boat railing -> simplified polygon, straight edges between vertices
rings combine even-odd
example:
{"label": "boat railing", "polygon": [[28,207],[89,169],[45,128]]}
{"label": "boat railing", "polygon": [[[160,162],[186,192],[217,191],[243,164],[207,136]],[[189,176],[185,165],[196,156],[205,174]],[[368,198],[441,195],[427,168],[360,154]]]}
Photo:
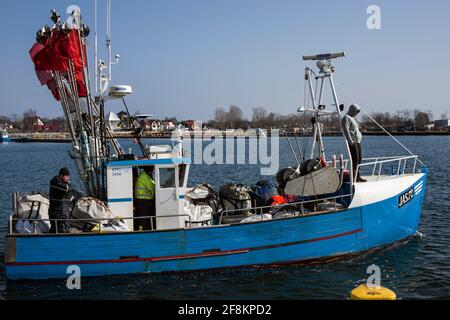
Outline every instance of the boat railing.
{"label": "boat railing", "polygon": [[347,159],[343,159],[342,164],[342,166],[341,166],[336,162],[338,161],[327,161],[328,166],[332,167],[336,169],[348,170],[347,169],[349,162],[349,160]]}
{"label": "boat railing", "polygon": [[[385,157],[375,157],[363,158],[362,161],[364,163],[367,161],[373,162],[374,161],[386,160],[402,158],[405,156],[387,156]],[[350,160],[348,159],[343,159],[342,164],[342,168],[343,170],[347,170],[349,166]],[[338,168],[339,166],[338,160],[332,161],[334,160],[331,160],[327,161],[327,163],[328,165],[333,167]]]}
{"label": "boat railing", "polygon": [[[58,222],[65,222],[69,223],[74,222],[91,222],[97,226],[99,231],[95,232],[90,231],[89,233],[100,233],[105,232],[102,230],[107,228],[103,226],[103,222],[107,221],[109,222],[113,221],[136,220],[141,220],[150,219],[151,229],[154,230],[154,225],[157,221],[157,219],[163,218],[167,218],[188,217],[187,221],[186,221],[190,228],[192,227],[192,221],[191,216],[187,214],[169,215],[153,216],[131,217],[124,217],[102,218],[61,219],[50,219],[32,218],[34,219],[15,218],[13,213],[9,218],[9,234],[12,235],[14,234],[14,223],[18,221],[29,222],[33,227],[32,234],[36,234],[37,226],[38,222],[55,222],[55,233],[51,234],[61,234],[58,229]],[[133,230],[123,231],[126,232],[134,232]]]}
{"label": "boat railing", "polygon": [[356,178],[360,174],[366,177],[374,177],[376,182],[387,177],[391,178],[401,176],[405,174],[411,174],[415,173],[418,168],[417,164],[418,160],[418,155],[412,155],[410,156],[386,157],[371,158],[367,158],[363,159],[363,163],[359,164],[356,169],[357,175],[353,178]]}
{"label": "boat railing", "polygon": [[293,206],[298,208],[300,214],[305,214],[305,205],[310,204],[314,205],[320,202],[332,200],[333,204],[333,209],[331,213],[342,209],[338,208],[338,204],[337,200],[349,197],[352,197],[352,194],[343,194],[345,195],[340,195],[314,199],[292,202],[285,203],[272,206],[260,206],[247,208],[235,209],[232,210],[226,209],[216,213],[216,215],[220,213],[219,220],[219,225],[222,224],[224,216],[226,218],[230,216],[235,216],[241,213],[246,213],[250,212],[256,215],[260,216],[261,221],[264,220],[264,211],[268,209],[272,210],[277,209],[281,209],[285,207]]}
{"label": "boat railing", "polygon": [[[193,224],[192,217],[188,214],[167,215],[155,216],[131,217],[116,217],[90,218],[72,219],[74,218],[64,219],[21,218],[17,217],[18,209],[17,203],[18,199],[18,193],[13,193],[13,212],[9,217],[9,229],[8,233],[11,235],[16,234],[14,226],[17,221],[28,222],[32,225],[32,234],[36,235],[37,228],[37,224],[41,222],[55,222],[55,233],[51,234],[62,234],[59,229],[58,222],[66,222],[70,224],[72,222],[86,222],[98,226],[97,230],[89,233],[91,234],[104,232],[105,227],[102,225],[105,221],[110,222],[114,221],[137,220],[150,219],[151,229],[155,230],[154,226],[158,219],[165,218],[185,217],[187,228],[192,228]],[[278,210],[289,206],[296,207],[300,214],[315,213],[305,209],[305,205],[329,201],[333,201],[333,207],[329,210],[332,212],[342,210],[342,207],[339,207],[337,200],[353,196],[350,194],[345,194],[341,195],[299,201],[269,206],[256,206],[248,208],[229,210],[223,210],[212,214],[215,216],[220,215],[219,220],[219,225],[222,224],[224,217],[235,216],[241,212],[243,213],[250,212],[255,215],[261,217],[261,221],[263,221],[266,210]],[[133,232],[133,230],[123,231],[126,232]]]}

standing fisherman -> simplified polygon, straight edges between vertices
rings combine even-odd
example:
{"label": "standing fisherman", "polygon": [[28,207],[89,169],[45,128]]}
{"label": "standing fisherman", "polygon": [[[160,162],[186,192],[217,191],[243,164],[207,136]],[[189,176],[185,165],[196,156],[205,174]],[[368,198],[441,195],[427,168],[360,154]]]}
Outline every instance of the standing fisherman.
{"label": "standing fisherman", "polygon": [[[355,118],[360,112],[361,108],[356,104],[350,106],[348,112],[342,119],[342,125],[344,134],[347,140],[349,145],[353,168],[353,177],[355,178],[357,167],[361,162],[362,158],[361,151],[361,147],[362,135],[359,129],[359,126]],[[359,169],[356,178],[356,182],[366,182],[366,180],[360,177]]]}
{"label": "standing fisherman", "polygon": [[[154,199],[155,195],[155,183],[152,177],[153,171],[153,167],[144,167],[142,172],[136,180],[135,187],[135,217],[151,217],[155,216],[155,203]],[[134,224],[134,231],[151,230],[156,221],[154,219],[151,223],[151,218],[144,218],[142,219],[135,219]]]}
{"label": "standing fisherman", "polygon": [[[72,190],[70,184],[70,171],[66,168],[60,168],[59,175],[54,177],[50,182],[50,187],[49,196],[50,200],[49,213],[49,219],[69,219],[68,204],[64,203],[65,201],[69,201],[67,196]],[[60,233],[70,233],[70,225],[68,221],[59,221],[58,220],[56,224],[55,221],[51,221],[51,227],[50,232],[55,234],[57,230],[59,234]]]}

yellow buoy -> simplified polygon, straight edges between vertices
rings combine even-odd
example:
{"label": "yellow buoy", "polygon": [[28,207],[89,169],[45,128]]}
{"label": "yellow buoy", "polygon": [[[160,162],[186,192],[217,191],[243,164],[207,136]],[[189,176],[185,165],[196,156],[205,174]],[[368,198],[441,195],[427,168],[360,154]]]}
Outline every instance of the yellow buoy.
{"label": "yellow buoy", "polygon": [[351,300],[396,300],[396,294],[392,290],[382,287],[377,287],[371,288],[364,284],[352,290],[350,296]]}

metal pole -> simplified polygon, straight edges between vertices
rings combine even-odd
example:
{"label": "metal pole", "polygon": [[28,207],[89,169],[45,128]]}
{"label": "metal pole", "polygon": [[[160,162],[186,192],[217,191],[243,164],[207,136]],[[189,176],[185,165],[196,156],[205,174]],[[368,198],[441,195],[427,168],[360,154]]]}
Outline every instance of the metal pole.
{"label": "metal pole", "polygon": [[[95,136],[90,139],[88,138],[86,143],[90,146],[91,154],[89,159],[92,170],[96,173],[97,185],[95,185],[94,179],[92,176],[91,181],[93,189],[91,189],[92,193],[98,193],[99,187],[100,187],[99,176],[97,166],[97,158],[98,152],[96,146],[96,141]],[[77,104],[79,109],[81,109],[80,102],[79,104],[78,88],[75,77],[75,70],[72,61],[70,61],[69,66],[70,68],[68,74],[69,81],[72,85],[72,90],[74,98]],[[89,124],[91,131],[95,133],[95,128],[91,127],[94,125],[92,108],[88,104],[89,116],[91,123]],[[92,146],[90,142],[93,142],[94,146]],[[90,95],[87,95],[88,100]]]}
{"label": "metal pole", "polygon": [[13,215],[16,215],[17,213],[17,203],[18,197],[17,192],[14,192],[13,195],[12,199],[12,203]]}
{"label": "metal pole", "polygon": [[9,227],[8,234],[13,234],[13,218],[11,214],[9,217]]}
{"label": "metal pole", "polygon": [[[308,83],[310,92],[311,99],[312,101],[314,111],[315,110],[317,109],[316,103],[316,99],[312,83],[311,78],[311,68],[310,70],[307,66],[306,70],[308,79]],[[314,152],[316,140],[317,131],[317,127],[315,123],[314,125],[313,138],[313,140],[311,148],[310,159],[314,158]]]}
{"label": "metal pole", "polygon": [[[75,118],[76,122],[74,122],[74,127],[78,133],[82,132],[84,129],[84,125],[82,116],[81,111],[81,107],[79,103],[78,96],[78,91],[76,91],[76,96],[71,88],[71,84],[64,82],[64,78],[60,72],[56,73],[60,80],[61,87],[63,92],[61,96],[61,101],[66,101],[66,105],[69,115],[75,114],[74,118]],[[71,102],[74,110],[74,112],[71,111],[69,102]],[[68,80],[70,83],[70,77],[68,74]]]}
{"label": "metal pole", "polygon": [[94,69],[95,87],[95,91],[98,96],[100,90],[99,88],[99,84],[98,63],[98,0],[94,0],[94,13],[95,17],[94,28],[94,65],[95,71]]}
{"label": "metal pole", "polygon": [[112,80],[112,69],[111,71],[112,63],[112,58],[111,37],[111,1],[107,0],[106,5],[106,33],[107,31],[106,40],[106,44],[108,51],[108,71],[109,75],[108,77],[110,83]]}
{"label": "metal pole", "polygon": [[99,125],[100,127],[100,137],[102,152],[102,153],[105,157],[107,153],[106,139],[104,132],[105,130],[105,125],[104,120],[105,122],[104,113],[104,100],[102,99],[100,103],[100,116],[99,114],[100,121]]}
{"label": "metal pole", "polygon": [[67,123],[68,121],[70,131],[72,138],[73,141],[76,146],[79,147],[79,144],[77,139],[72,117],[71,116],[69,108],[67,104],[67,102],[65,94],[65,89],[62,82],[59,72],[54,73],[54,79],[56,80],[57,86],[61,101],[62,108],[66,117]]}
{"label": "metal pole", "polygon": [[78,89],[78,85],[75,78],[75,70],[74,66],[73,61],[69,61],[69,72],[67,73],[67,77],[69,82],[72,93],[72,100],[74,101],[74,105],[75,107],[78,111],[80,124],[80,128],[84,126],[83,120],[81,114],[81,106],[79,98]]}
{"label": "metal pole", "polygon": [[[319,157],[322,156],[324,156],[324,145],[322,139],[322,134],[320,126],[319,118],[319,114],[320,110],[317,109],[316,118],[317,127],[318,141],[318,149]],[[317,105],[320,106],[322,100],[324,88],[324,78],[321,79],[320,91]]]}
{"label": "metal pole", "polygon": [[[67,101],[68,98],[66,94],[66,89],[63,85],[62,75],[57,71],[55,74],[57,81],[58,86],[61,98],[61,103],[63,107],[67,109],[67,114],[69,114],[70,110],[68,110]],[[80,176],[83,175],[83,171],[88,177],[88,171],[86,167],[86,155],[83,154],[83,146],[79,145],[75,135],[74,135],[73,139],[75,144],[78,148],[83,163],[82,165],[83,167],[79,169]],[[93,181],[89,181],[85,182],[86,191],[87,191],[89,195],[93,195]],[[80,131],[82,125],[83,125],[80,119]],[[80,138],[82,145],[84,140]],[[75,104],[75,108],[79,111],[81,111],[77,108]],[[79,135],[82,135],[83,130]],[[84,182],[83,178],[80,179]],[[70,116],[67,118],[70,119],[71,120]]]}
{"label": "metal pole", "polygon": [[[87,144],[92,141],[91,150],[91,164],[93,168],[95,174],[96,182],[93,192],[100,196],[99,192],[100,184],[100,180],[98,166],[99,150],[98,150],[96,133],[95,126],[95,120],[93,114],[93,109],[92,102],[89,97],[91,96],[90,87],[90,82],[88,70],[88,66],[87,57],[85,56],[86,40],[81,34],[81,17],[78,17],[77,21],[78,29],[78,38],[80,45],[80,52],[83,68],[83,72],[85,83],[87,107],[88,109],[88,114],[91,130],[90,135],[91,139],[87,138]],[[93,187],[94,185],[94,181],[92,181]]]}
{"label": "metal pole", "polygon": [[[342,135],[344,135],[344,133],[341,118],[341,114],[339,106],[339,103],[334,83],[333,77],[330,73],[329,78],[329,79],[335,104],[336,106],[337,113],[339,117],[339,122],[341,130]],[[351,155],[349,144],[346,138],[345,140],[346,148],[348,153],[350,164],[350,185],[351,189],[349,190],[353,190],[353,161]]]}
{"label": "metal pole", "polygon": [[[96,105],[95,102],[90,99],[91,95],[88,89],[86,100],[88,100],[88,104],[90,112],[90,116],[92,129],[92,133],[93,135],[91,140],[93,141],[93,151],[92,160],[94,164],[94,170],[96,175],[97,185],[97,193],[100,198],[100,175],[99,166],[100,152],[98,144],[97,131],[95,126],[94,107]],[[89,76],[88,78],[86,83],[86,87],[90,88],[90,81]],[[88,75],[89,75],[89,66],[90,65],[86,64],[86,70]]]}

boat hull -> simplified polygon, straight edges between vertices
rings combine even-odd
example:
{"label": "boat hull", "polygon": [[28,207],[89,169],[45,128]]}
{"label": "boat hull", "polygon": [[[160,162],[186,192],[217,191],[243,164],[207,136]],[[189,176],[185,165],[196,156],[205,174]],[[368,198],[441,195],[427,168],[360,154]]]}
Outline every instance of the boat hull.
{"label": "boat hull", "polygon": [[[176,272],[256,265],[269,265],[326,259],[331,257],[355,254],[399,241],[415,234],[419,224],[426,180],[426,172],[419,174],[410,175],[400,182],[396,181],[389,190],[367,202],[360,200],[368,198],[363,194],[370,185],[361,185],[361,191],[356,184],[354,200],[347,210],[337,212],[253,223],[215,227],[131,233],[50,235],[11,235],[7,237],[7,250],[5,258],[6,277],[11,280],[28,279],[66,278],[72,273],[68,271],[69,266],[78,265],[82,276],[97,276],[142,273]],[[414,189],[413,196],[406,201],[403,195]]]}
{"label": "boat hull", "polygon": [[1,136],[0,134],[0,143],[5,143],[12,142],[12,139],[10,137],[6,136]]}

